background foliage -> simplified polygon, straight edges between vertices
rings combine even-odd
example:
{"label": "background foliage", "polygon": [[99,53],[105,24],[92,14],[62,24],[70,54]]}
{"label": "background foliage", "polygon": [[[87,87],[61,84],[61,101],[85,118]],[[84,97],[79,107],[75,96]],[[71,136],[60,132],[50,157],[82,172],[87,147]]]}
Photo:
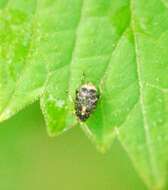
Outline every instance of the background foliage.
{"label": "background foliage", "polygon": [[107,154],[103,155],[97,152],[95,148],[87,139],[79,128],[75,128],[61,136],[54,138],[48,137],[45,128],[45,124],[38,104],[29,107],[25,110],[16,115],[16,116],[0,125],[0,149],[1,153],[0,160],[0,189],[7,190],[44,190],[48,189],[53,190],[57,189],[66,190],[78,190],[76,189],[85,190],[94,190],[92,189],[100,190],[104,189],[109,190],[113,189],[118,190],[146,190],[145,186],[135,171],[127,155],[118,142],[114,143],[111,150]]}
{"label": "background foliage", "polygon": [[[104,151],[109,148],[114,139],[117,138],[123,146],[141,177],[149,189],[164,189],[167,173],[168,116],[168,59],[167,54],[168,32],[168,4],[166,0],[120,0],[29,0],[0,0],[0,7],[0,121],[4,121],[29,104],[40,98],[40,103],[49,135],[54,136],[59,134],[74,126],[80,126],[100,151]],[[81,77],[84,72],[87,81],[91,82],[100,89],[101,98],[94,114],[85,123],[80,124],[74,115],[74,107],[75,91],[81,84]]]}

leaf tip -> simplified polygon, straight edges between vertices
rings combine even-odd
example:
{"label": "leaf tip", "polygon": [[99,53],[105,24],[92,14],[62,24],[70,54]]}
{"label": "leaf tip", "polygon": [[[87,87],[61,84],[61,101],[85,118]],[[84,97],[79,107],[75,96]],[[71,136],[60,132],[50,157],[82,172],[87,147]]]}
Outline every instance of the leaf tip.
{"label": "leaf tip", "polygon": [[0,122],[2,122],[10,118],[13,114],[13,113],[10,109],[6,109],[5,111],[0,114]]}
{"label": "leaf tip", "polygon": [[101,135],[101,137],[95,133],[91,131],[91,130],[86,124],[82,123],[80,123],[80,125],[83,130],[88,137],[91,141],[96,147],[96,148],[100,153],[105,154],[110,149],[111,145],[112,144],[115,137],[115,133],[109,133]]}

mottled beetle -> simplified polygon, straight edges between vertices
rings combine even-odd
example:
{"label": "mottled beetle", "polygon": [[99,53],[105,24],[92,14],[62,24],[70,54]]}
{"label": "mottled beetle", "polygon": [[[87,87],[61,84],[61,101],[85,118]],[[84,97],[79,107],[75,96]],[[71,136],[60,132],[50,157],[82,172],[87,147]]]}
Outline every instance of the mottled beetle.
{"label": "mottled beetle", "polygon": [[97,103],[99,99],[99,93],[97,89],[94,85],[90,83],[86,83],[79,87],[76,91],[75,108],[76,116],[82,121],[86,121],[89,117],[90,115],[96,107]]}

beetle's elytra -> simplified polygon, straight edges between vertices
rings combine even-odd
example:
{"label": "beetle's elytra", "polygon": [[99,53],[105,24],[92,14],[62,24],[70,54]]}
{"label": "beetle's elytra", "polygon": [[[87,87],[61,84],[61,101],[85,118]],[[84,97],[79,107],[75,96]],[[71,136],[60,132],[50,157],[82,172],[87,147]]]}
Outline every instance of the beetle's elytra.
{"label": "beetle's elytra", "polygon": [[76,116],[82,121],[86,121],[89,117],[90,115],[96,107],[97,103],[99,99],[99,95],[98,91],[94,85],[89,83],[88,84],[84,84],[76,90],[76,94],[75,105]]}

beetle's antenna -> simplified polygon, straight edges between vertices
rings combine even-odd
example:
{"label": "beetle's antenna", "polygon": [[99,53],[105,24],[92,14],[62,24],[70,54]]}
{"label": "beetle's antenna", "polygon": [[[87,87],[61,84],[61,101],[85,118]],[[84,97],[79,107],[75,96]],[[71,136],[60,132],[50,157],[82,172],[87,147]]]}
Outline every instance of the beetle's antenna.
{"label": "beetle's antenna", "polygon": [[84,84],[86,79],[86,75],[85,75],[84,71],[82,72],[81,83]]}

